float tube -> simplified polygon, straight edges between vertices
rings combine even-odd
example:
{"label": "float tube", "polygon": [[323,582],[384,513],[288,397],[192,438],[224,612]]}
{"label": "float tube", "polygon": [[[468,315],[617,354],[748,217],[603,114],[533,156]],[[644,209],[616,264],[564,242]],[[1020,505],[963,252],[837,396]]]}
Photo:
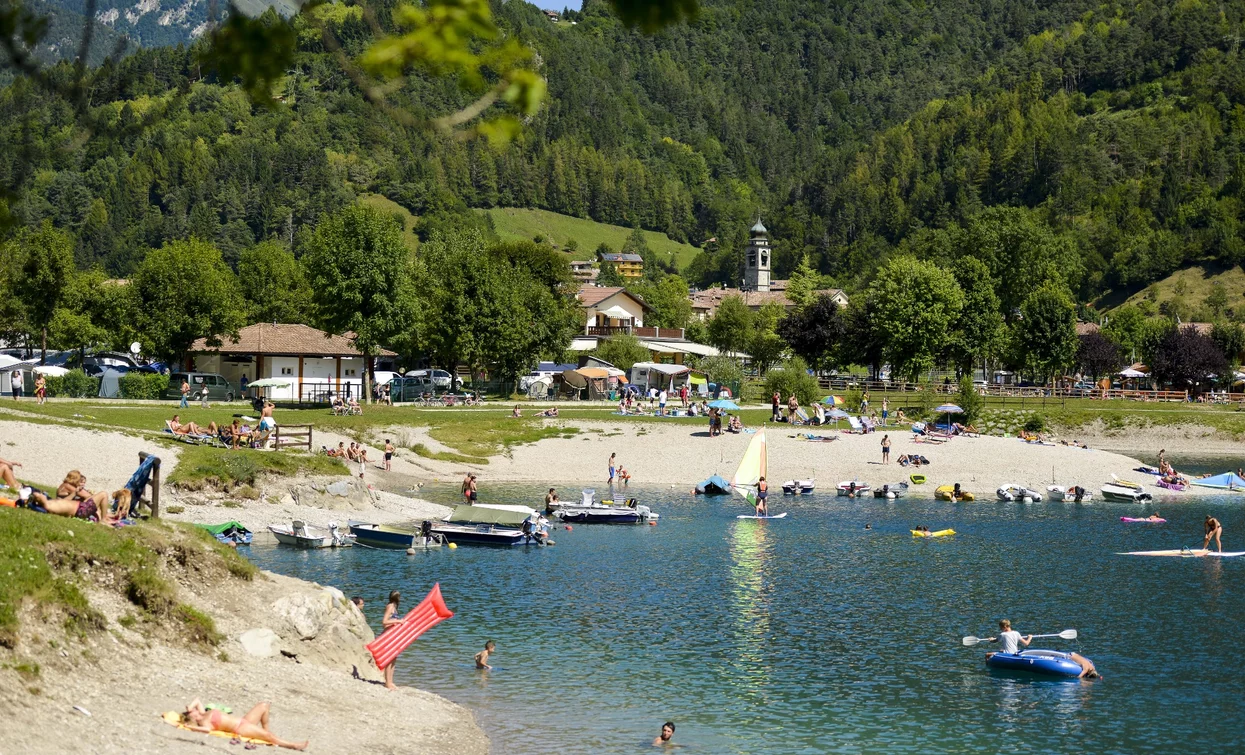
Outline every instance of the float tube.
{"label": "float tube", "polygon": [[946,529],[932,532],[927,532],[916,530],[909,530],[914,537],[942,537],[954,535],[957,533],[952,529]]}
{"label": "float tube", "polygon": [[1066,678],[1078,678],[1083,668],[1071,658],[1070,654],[1053,650],[1031,649],[1015,654],[995,653],[986,658],[985,663],[991,670],[1025,673]]}
{"label": "float tube", "polygon": [[927,480],[927,475],[916,473],[910,475],[910,479],[912,483],[917,485],[924,484]]}

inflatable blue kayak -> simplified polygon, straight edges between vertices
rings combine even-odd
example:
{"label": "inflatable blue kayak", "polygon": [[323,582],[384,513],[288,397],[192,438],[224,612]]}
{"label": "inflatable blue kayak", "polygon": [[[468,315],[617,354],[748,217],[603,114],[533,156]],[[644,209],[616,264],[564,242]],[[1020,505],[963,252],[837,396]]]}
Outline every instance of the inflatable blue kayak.
{"label": "inflatable blue kayak", "polygon": [[1051,676],[1076,678],[1081,674],[1082,668],[1076,661],[1072,660],[1069,654],[1053,650],[1034,649],[1024,650],[1017,654],[996,653],[986,658],[986,665],[994,670],[1014,672],[1023,672]]}

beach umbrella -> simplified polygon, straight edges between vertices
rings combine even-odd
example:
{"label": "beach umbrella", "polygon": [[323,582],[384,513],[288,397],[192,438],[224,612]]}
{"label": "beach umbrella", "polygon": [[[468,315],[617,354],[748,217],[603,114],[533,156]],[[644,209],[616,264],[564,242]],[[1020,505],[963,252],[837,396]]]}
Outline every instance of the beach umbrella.
{"label": "beach umbrella", "polygon": [[265,378],[249,382],[247,387],[252,388],[281,387],[290,385],[294,383],[294,378],[285,378],[274,377],[270,378]]}
{"label": "beach umbrella", "polygon": [[951,404],[943,404],[934,409],[935,413],[942,413],[947,414],[947,426],[950,428],[949,414],[953,413],[963,413],[963,409],[957,405]]}
{"label": "beach umbrella", "polygon": [[826,396],[821,401],[821,403],[831,406],[840,406],[845,403],[842,397],[838,396]]}
{"label": "beach umbrella", "polygon": [[740,407],[732,401],[725,399],[718,399],[708,403],[708,407],[726,410],[740,410]]}
{"label": "beach umbrella", "polygon": [[826,417],[835,421],[837,427],[839,421],[852,416],[847,412],[837,408],[833,408],[825,414]]}

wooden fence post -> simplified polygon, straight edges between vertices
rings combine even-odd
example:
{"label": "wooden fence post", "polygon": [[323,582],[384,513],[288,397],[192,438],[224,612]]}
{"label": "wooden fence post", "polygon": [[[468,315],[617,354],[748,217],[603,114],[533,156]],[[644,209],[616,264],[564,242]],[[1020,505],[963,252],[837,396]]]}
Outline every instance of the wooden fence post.
{"label": "wooden fence post", "polygon": [[[153,466],[151,479],[149,483],[152,489],[150,505],[152,519],[159,519],[160,493],[160,472],[161,460],[157,457]],[[147,452],[139,452],[140,465],[149,455]],[[136,511],[138,507],[138,501],[134,501],[133,506]]]}

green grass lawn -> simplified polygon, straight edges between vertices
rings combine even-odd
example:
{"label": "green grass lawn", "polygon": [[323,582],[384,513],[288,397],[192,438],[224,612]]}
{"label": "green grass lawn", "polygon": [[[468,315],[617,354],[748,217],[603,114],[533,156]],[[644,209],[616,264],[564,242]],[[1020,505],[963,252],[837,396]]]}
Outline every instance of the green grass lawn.
{"label": "green grass lawn", "polygon": [[[495,208],[485,211],[492,219],[497,233],[502,240],[531,239],[540,234],[562,248],[571,240],[578,242],[578,251],[572,255],[574,259],[583,260],[592,259],[595,249],[602,243],[607,243],[615,252],[620,250],[631,229],[536,209],[510,208]],[[682,270],[700,250],[695,247],[674,241],[664,234],[650,231],[644,231],[650,249],[658,255],[673,260],[678,269]]]}
{"label": "green grass lawn", "polygon": [[1239,311],[1245,298],[1245,270],[1238,266],[1227,268],[1205,266],[1192,266],[1177,271],[1148,287],[1135,291],[1112,292],[1102,297],[1097,303],[1098,307],[1107,311],[1125,303],[1135,304],[1151,299],[1155,308],[1165,301],[1180,300],[1194,310],[1202,306],[1216,284],[1223,285],[1228,298],[1228,306]]}
{"label": "green grass lawn", "polygon": [[419,246],[419,240],[414,230],[417,218],[404,207],[396,202],[378,194],[367,194],[359,196],[358,203],[372,207],[385,213],[402,218],[404,231],[403,236],[405,242],[412,251],[417,251]]}

